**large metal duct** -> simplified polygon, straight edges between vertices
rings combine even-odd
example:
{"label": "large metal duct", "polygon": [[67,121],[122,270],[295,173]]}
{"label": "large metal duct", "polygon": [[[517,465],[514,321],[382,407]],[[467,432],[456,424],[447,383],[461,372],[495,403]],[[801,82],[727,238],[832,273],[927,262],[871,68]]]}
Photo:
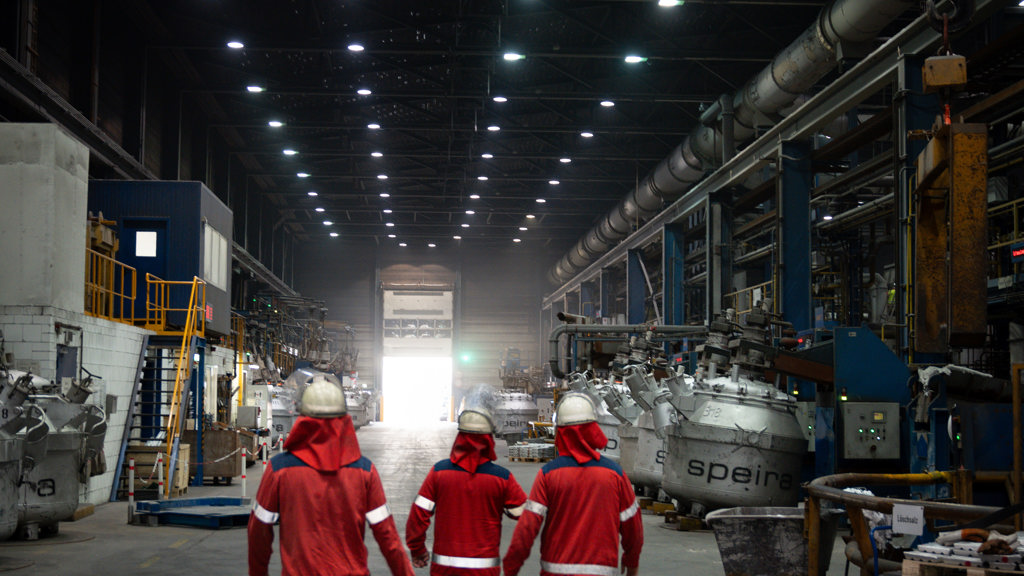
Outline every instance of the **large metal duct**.
{"label": "large metal duct", "polygon": [[[872,40],[884,27],[917,2],[913,0],[836,0],[822,10],[814,24],[779,54],[741,89],[730,97],[733,103],[733,138],[738,144],[754,135],[756,127],[776,123],[779,112],[791,104],[835,65],[840,44],[856,45]],[[549,270],[548,278],[554,285],[565,283],[633,230],[634,226],[658,213],[664,205],[680,197],[703,177],[705,170],[722,163],[722,131],[720,122],[709,121],[699,125],[607,215]],[[714,109],[704,117],[716,116]]]}

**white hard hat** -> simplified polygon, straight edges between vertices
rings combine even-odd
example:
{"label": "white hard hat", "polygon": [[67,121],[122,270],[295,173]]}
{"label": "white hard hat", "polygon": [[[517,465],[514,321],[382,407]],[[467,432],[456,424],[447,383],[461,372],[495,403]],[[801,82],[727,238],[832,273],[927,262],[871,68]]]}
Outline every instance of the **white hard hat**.
{"label": "white hard hat", "polygon": [[481,434],[490,434],[494,432],[494,427],[493,420],[489,412],[482,408],[474,408],[463,410],[460,414],[458,420],[458,431],[463,432]]}
{"label": "white hard hat", "polygon": [[596,421],[596,409],[594,403],[588,395],[574,392],[563,395],[556,409],[555,417],[557,426],[568,426]]}
{"label": "white hard hat", "polygon": [[333,418],[342,416],[347,413],[347,405],[343,388],[323,375],[317,374],[310,379],[309,383],[302,392],[298,405],[299,414],[316,418]]}

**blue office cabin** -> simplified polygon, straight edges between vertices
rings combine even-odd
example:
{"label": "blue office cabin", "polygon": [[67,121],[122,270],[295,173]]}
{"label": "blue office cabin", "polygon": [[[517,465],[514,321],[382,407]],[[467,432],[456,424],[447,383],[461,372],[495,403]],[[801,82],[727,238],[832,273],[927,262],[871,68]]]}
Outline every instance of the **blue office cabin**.
{"label": "blue office cabin", "polygon": [[[104,219],[116,221],[120,244],[116,259],[138,270],[135,311],[136,319],[145,317],[146,272],[169,281],[191,281],[195,275],[206,282],[206,304],[207,331],[223,335],[230,334],[230,315],[232,240],[232,211],[202,183],[194,181],[146,181],[90,180],[87,209],[95,215],[102,211]],[[172,307],[182,305],[188,297],[172,293]],[[184,319],[169,318],[169,322],[184,324]]]}

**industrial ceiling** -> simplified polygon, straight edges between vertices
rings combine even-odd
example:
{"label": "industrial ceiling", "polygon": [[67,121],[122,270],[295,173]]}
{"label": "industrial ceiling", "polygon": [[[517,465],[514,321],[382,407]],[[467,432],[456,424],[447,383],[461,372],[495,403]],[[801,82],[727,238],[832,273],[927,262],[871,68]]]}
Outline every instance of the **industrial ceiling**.
{"label": "industrial ceiling", "polygon": [[698,121],[701,110],[724,93],[732,93],[813,22],[824,2],[739,0],[692,1],[663,7],[654,1],[545,2],[540,0],[415,2],[299,0],[225,0],[213,2],[149,2],[129,12],[164,58],[172,61],[193,86],[186,97],[201,99],[221,117],[211,120],[246,166],[255,188],[274,202],[286,227],[301,241],[336,234],[346,238],[372,237],[385,246],[472,243],[495,247],[518,241],[557,258],[664,158]]}

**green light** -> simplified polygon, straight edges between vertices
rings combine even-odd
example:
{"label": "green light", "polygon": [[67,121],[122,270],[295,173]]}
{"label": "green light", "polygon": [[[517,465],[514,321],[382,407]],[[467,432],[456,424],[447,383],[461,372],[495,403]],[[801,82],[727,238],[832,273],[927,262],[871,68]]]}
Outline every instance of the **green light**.
{"label": "green light", "polygon": [[857,431],[862,434],[864,433],[864,429],[862,428],[861,428]]}
{"label": "green light", "polygon": [[460,356],[461,361],[465,363],[469,363],[471,359],[471,355],[469,353],[465,353]]}
{"label": "green light", "polygon": [[875,434],[876,430],[872,428],[868,431],[872,434]]}
{"label": "green light", "polygon": [[846,395],[842,395],[841,397],[840,395],[840,400],[843,401],[847,401],[848,397]]}

